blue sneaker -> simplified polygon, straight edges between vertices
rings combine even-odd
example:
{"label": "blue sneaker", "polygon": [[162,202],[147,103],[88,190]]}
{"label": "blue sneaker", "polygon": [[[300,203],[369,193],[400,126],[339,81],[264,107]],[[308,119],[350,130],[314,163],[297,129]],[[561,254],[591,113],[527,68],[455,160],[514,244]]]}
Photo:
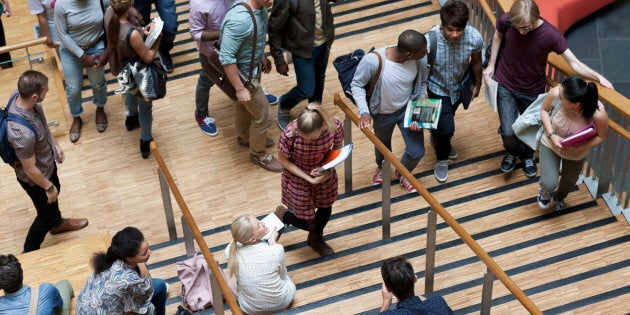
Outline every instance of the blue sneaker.
{"label": "blue sneaker", "polygon": [[195,119],[203,133],[204,133],[211,136],[215,136],[218,134],[218,130],[215,125],[215,121],[214,118],[208,116],[204,117],[199,117],[195,115]]}
{"label": "blue sneaker", "polygon": [[264,88],[263,87],[263,92],[264,92],[270,105],[276,105],[278,102],[278,97],[275,96],[275,95],[268,93],[266,89]]}

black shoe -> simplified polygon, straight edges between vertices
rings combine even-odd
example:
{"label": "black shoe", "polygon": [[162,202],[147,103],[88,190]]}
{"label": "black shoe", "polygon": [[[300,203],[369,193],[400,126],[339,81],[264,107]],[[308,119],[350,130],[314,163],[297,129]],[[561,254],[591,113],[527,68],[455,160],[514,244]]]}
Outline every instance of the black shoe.
{"label": "black shoe", "polygon": [[537,174],[537,170],[536,163],[533,157],[532,158],[524,159],[523,162],[523,171],[525,175],[529,178],[534,178]]}
{"label": "black shoe", "polygon": [[147,159],[149,157],[150,153],[150,143],[152,140],[152,139],[147,141],[141,140],[140,141],[140,151],[143,159]]}
{"label": "black shoe", "polygon": [[126,116],[125,125],[127,130],[130,131],[131,131],[139,127],[140,127],[139,120],[139,116],[137,115],[129,115],[131,116]]}
{"label": "black shoe", "polygon": [[165,54],[160,53],[158,54],[160,62],[162,66],[167,73],[172,73],[173,71],[174,66],[172,58],[170,54],[168,53],[163,53]]}
{"label": "black shoe", "polygon": [[502,172],[506,173],[510,172],[515,168],[516,162],[517,157],[509,153],[506,153],[501,162],[500,168]]}

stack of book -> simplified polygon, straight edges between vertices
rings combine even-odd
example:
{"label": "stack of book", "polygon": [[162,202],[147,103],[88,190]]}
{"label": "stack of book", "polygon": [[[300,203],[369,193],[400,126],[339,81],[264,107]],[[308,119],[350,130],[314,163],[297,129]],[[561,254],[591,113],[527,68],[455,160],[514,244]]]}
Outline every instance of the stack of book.
{"label": "stack of book", "polygon": [[155,17],[153,20],[154,25],[150,30],[145,40],[145,45],[147,48],[151,48],[161,33],[164,25],[164,23],[159,17]]}

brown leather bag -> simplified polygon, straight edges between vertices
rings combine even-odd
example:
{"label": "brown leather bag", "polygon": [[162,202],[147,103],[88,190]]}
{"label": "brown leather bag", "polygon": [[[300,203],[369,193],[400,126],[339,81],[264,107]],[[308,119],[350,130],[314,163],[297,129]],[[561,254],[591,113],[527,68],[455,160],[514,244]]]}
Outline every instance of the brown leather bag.
{"label": "brown leather bag", "polygon": [[[202,65],[202,70],[210,77],[217,87],[219,87],[228,97],[234,101],[237,101],[236,92],[219,60],[220,46],[215,44],[214,50],[208,57],[207,64]],[[254,32],[253,37],[253,46],[250,63],[249,75],[242,74],[242,71],[238,70],[239,75],[241,80],[246,87],[251,87],[252,76],[254,68],[256,48],[257,32],[257,24],[252,10],[248,3],[240,2],[236,5],[242,5],[246,7],[252,19]]]}

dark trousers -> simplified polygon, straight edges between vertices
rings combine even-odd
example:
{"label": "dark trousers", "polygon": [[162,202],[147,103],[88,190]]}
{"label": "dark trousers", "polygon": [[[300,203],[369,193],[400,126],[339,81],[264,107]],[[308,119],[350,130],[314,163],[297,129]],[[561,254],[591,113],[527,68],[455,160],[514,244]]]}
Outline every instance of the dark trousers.
{"label": "dark trousers", "polygon": [[[4,53],[0,54],[0,68],[4,69],[8,68],[11,68],[13,65],[11,61],[11,57],[9,52]],[[0,17],[0,47],[6,46],[6,42],[3,25],[2,23],[2,19]]]}
{"label": "dark trousers", "polygon": [[293,54],[293,61],[297,84],[287,93],[281,96],[279,102],[281,109],[286,110],[290,110],[303,100],[308,99],[308,103],[313,102],[321,103],[322,101],[326,71],[330,53],[327,42],[323,44],[313,48],[312,58],[303,58]]}
{"label": "dark trousers", "polygon": [[141,14],[144,21],[148,25],[151,21],[150,17],[151,9],[151,4],[155,4],[156,9],[160,18],[163,20],[164,24],[163,33],[160,42],[158,50],[161,55],[169,54],[174,45],[174,41],[177,31],[178,25],[175,1],[173,0],[135,0],[133,3],[134,8]]}
{"label": "dark trousers", "polygon": [[455,121],[454,119],[455,113],[461,103],[460,99],[453,105],[449,96],[444,96],[438,95],[429,90],[428,91],[428,98],[441,99],[442,103],[442,107],[439,118],[438,127],[436,130],[431,129],[431,134],[435,141],[436,160],[447,160],[451,150],[451,140],[454,134],[455,128]]}
{"label": "dark trousers", "polygon": [[534,150],[520,140],[513,132],[512,125],[519,115],[523,113],[532,103],[538,96],[538,94],[530,95],[510,91],[499,83],[497,93],[497,103],[500,122],[499,133],[502,137],[504,149],[510,154],[519,157],[521,160],[533,158]]}
{"label": "dark trousers", "polygon": [[[24,245],[24,252],[29,252],[39,249],[46,235],[51,228],[62,223],[62,219],[58,204],[58,200],[50,204],[47,201],[46,191],[37,185],[31,185],[18,179],[18,181],[31,199],[37,211],[37,215],[29,229]],[[55,185],[58,191],[60,191],[60,184],[57,172],[57,168],[55,167],[49,180]]]}
{"label": "dark trousers", "polygon": [[329,220],[331,216],[332,211],[332,207],[328,207],[326,208],[318,208],[315,215],[315,219],[308,220],[297,218],[292,212],[288,211],[284,216],[284,222],[306,231],[312,232],[316,234],[323,235],[323,231]]}

